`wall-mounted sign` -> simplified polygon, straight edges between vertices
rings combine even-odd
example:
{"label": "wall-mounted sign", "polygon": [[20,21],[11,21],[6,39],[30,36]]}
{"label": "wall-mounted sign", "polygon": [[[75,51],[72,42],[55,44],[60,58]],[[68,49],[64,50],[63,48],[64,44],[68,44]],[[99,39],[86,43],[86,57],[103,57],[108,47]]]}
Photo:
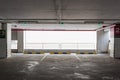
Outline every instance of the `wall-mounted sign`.
{"label": "wall-mounted sign", "polygon": [[115,38],[120,38],[120,25],[116,25],[114,28]]}
{"label": "wall-mounted sign", "polygon": [[6,31],[4,30],[0,30],[0,38],[5,38],[6,36]]}

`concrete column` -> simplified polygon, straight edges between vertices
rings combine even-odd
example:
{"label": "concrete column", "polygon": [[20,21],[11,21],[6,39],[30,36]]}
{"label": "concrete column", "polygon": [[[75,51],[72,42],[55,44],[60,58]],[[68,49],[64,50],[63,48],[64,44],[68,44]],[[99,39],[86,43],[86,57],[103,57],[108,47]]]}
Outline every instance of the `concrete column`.
{"label": "concrete column", "polygon": [[[0,34],[1,38],[0,36],[0,58],[4,58],[11,57],[11,25],[10,25],[6,23],[2,23],[1,26],[2,30],[1,28]],[[1,37],[1,35],[2,35],[2,36]]]}
{"label": "concrete column", "polygon": [[120,58],[120,24],[117,24],[110,27],[110,56],[114,58]]}
{"label": "concrete column", "polygon": [[18,49],[18,53],[23,53],[24,47],[24,31],[18,31],[17,34],[18,46],[17,45]]}
{"label": "concrete column", "polygon": [[102,30],[97,31],[97,52],[100,53],[104,53],[108,52],[109,44],[109,31],[104,31],[104,29]]}
{"label": "concrete column", "polygon": [[120,58],[120,24],[116,24],[114,27],[114,50],[113,48],[114,52],[114,56],[113,54],[114,58]]}
{"label": "concrete column", "polygon": [[110,53],[110,57],[113,57],[114,59],[114,26],[112,27],[110,27],[110,47],[109,45]]}

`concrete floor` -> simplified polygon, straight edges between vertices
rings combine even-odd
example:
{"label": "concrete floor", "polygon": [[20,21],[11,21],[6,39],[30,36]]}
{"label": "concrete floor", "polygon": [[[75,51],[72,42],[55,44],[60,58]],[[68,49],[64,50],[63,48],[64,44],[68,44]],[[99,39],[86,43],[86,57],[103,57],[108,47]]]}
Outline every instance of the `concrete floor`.
{"label": "concrete floor", "polygon": [[73,55],[66,54],[62,55],[58,54],[50,55],[48,54],[44,55],[30,54],[32,55],[25,54],[27,55],[15,55],[11,58],[5,59],[1,59],[0,62],[0,80],[120,80],[120,60],[118,59],[113,59],[109,57],[109,56],[105,54],[101,54],[97,55],[93,54],[88,55],[86,54],[81,55],[71,54]]}

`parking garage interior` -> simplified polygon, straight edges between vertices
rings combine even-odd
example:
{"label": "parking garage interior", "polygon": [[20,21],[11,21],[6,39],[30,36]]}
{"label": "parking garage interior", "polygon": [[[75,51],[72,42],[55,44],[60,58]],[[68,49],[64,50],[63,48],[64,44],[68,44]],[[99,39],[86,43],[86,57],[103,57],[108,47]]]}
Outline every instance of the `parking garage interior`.
{"label": "parking garage interior", "polygon": [[120,80],[120,44],[120,7],[119,9],[120,1],[118,0],[103,0],[105,1],[97,0],[91,0],[93,1],[87,0],[19,0],[0,0],[0,80]]}

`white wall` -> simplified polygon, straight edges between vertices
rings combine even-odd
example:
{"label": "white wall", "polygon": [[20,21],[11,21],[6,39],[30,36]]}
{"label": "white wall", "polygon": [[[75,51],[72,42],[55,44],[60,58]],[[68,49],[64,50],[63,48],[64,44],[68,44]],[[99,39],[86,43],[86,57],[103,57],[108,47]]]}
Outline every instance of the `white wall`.
{"label": "white wall", "polygon": [[108,52],[109,44],[109,31],[99,30],[101,31],[97,31],[97,51],[100,52]]}

